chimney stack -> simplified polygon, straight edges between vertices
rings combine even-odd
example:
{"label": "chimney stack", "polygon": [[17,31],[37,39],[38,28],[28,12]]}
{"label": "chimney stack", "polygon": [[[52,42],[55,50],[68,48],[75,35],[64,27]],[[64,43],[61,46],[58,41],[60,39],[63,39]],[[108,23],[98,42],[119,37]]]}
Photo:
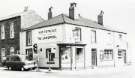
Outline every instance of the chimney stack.
{"label": "chimney stack", "polygon": [[101,10],[100,14],[98,16],[98,24],[103,25],[103,14],[105,13]]}
{"label": "chimney stack", "polygon": [[24,12],[27,12],[29,7],[27,6],[24,7]]}
{"label": "chimney stack", "polygon": [[49,9],[48,16],[48,20],[52,18],[52,7],[53,9],[52,5]]}
{"label": "chimney stack", "polygon": [[74,20],[75,18],[75,8],[77,3],[73,2],[74,3],[70,3],[69,12],[69,18]]}

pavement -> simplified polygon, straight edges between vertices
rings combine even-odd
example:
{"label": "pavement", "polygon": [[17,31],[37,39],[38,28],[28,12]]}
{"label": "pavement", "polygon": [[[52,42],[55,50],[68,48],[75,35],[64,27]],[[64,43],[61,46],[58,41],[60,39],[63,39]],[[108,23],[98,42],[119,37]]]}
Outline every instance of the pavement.
{"label": "pavement", "polygon": [[[51,70],[50,73],[52,72],[63,73],[69,72],[68,73],[68,74],[72,74],[73,72],[76,73],[85,73],[83,72],[92,74],[95,73],[107,73],[118,72],[122,72],[127,71],[127,69],[134,67],[130,65],[125,65],[127,66],[117,67],[98,67],[85,69],[81,69],[71,70]],[[39,72],[44,72],[48,73],[49,72],[48,69],[40,69]]]}
{"label": "pavement", "polygon": [[[97,73],[108,73],[117,72],[128,71],[126,70],[133,67],[133,65],[125,65],[127,66],[117,67],[98,67],[85,69],[81,69],[71,70],[53,70],[52,68],[50,72],[48,69],[42,69],[36,70],[38,69],[29,71],[30,72],[39,72],[52,73],[57,73],[55,72],[60,73],[66,73],[70,74],[75,73],[85,73],[83,72],[92,74]],[[4,67],[0,67],[0,71],[2,70],[6,70],[8,69]],[[9,71],[11,71],[10,69]],[[135,66],[135,65],[134,64],[134,66]]]}
{"label": "pavement", "polygon": [[88,68],[90,69],[72,70],[73,71],[69,70],[53,70],[49,71],[46,69],[40,69],[39,71],[35,70],[29,71],[15,71],[7,70],[6,68],[2,67],[0,67],[0,78],[19,78],[17,77],[22,78],[38,78],[36,77],[41,78],[70,78],[68,77],[73,78],[81,78],[85,77],[86,78],[91,78],[89,77],[94,78],[121,78],[119,77],[124,78],[135,78],[135,73],[134,75],[135,69],[135,65],[127,65],[129,66],[115,67],[101,67],[92,69]]}

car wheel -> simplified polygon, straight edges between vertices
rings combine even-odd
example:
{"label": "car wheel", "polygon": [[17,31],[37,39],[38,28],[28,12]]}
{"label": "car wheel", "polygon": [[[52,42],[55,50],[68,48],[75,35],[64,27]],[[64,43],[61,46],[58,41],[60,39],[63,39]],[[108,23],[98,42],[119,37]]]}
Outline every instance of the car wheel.
{"label": "car wheel", "polygon": [[14,70],[13,66],[12,68],[11,66],[11,70]]}
{"label": "car wheel", "polygon": [[9,69],[11,67],[7,67],[9,71]]}
{"label": "car wheel", "polygon": [[24,71],[25,70],[24,67],[21,67],[21,71]]}

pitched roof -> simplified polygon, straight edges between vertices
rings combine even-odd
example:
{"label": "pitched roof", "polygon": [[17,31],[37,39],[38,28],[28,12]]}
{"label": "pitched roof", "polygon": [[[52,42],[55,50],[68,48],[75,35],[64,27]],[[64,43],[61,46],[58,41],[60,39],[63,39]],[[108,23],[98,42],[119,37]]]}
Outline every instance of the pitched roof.
{"label": "pitched roof", "polygon": [[0,20],[1,21],[12,18],[19,16],[21,16],[25,14],[34,12],[36,11],[30,10],[27,11],[23,12],[25,11],[16,13],[3,17],[1,17]]}
{"label": "pitched roof", "polygon": [[81,17],[78,19],[73,20],[68,17],[68,16],[64,14],[60,14],[60,15],[53,17],[52,19],[46,20],[42,22],[27,28],[23,29],[25,31],[26,30],[30,30],[44,27],[56,25],[61,24],[69,24],[81,26],[89,27],[99,29],[110,31],[115,32],[127,34],[125,32],[121,32],[110,28],[108,27],[103,26],[94,21]]}

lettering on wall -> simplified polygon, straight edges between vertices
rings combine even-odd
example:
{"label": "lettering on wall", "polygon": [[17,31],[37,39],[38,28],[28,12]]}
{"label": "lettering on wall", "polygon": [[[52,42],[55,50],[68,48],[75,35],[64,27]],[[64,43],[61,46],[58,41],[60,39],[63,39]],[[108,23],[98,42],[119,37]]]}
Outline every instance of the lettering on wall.
{"label": "lettering on wall", "polygon": [[57,38],[56,35],[56,31],[58,30],[54,29],[45,29],[38,31],[39,36],[36,38],[39,40],[43,40],[56,39]]}

